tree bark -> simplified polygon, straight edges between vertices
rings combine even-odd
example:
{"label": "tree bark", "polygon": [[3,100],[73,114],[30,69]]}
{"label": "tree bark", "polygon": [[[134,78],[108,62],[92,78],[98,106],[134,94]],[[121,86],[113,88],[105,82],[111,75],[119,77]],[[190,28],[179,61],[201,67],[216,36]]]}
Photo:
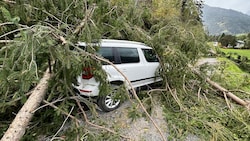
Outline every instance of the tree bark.
{"label": "tree bark", "polygon": [[45,95],[48,87],[48,81],[51,77],[51,75],[48,68],[45,72],[43,77],[35,88],[30,96],[23,106],[19,111],[15,118],[12,122],[8,129],[5,133],[1,140],[2,141],[19,141],[25,133],[27,127],[29,123],[32,118],[34,113],[33,111],[39,106]]}

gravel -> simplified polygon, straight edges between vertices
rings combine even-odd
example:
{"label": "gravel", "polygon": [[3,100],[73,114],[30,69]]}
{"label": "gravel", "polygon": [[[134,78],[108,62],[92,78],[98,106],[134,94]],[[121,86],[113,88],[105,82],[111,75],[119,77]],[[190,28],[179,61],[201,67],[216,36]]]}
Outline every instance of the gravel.
{"label": "gravel", "polygon": [[[128,117],[128,112],[131,107],[132,103],[132,102],[128,100],[128,101],[124,102],[117,110],[110,112],[107,113],[99,111],[99,118],[103,120],[108,126],[110,128],[115,127],[119,130],[118,132],[123,135],[130,138],[133,141],[161,141],[163,140],[159,132],[155,127],[154,125],[148,118],[144,117],[140,117],[132,121],[132,119]],[[161,106],[159,100],[158,102],[156,98],[153,98],[154,104],[151,115],[153,119],[162,132],[164,137],[166,141],[167,140],[169,135],[168,131],[168,127],[167,123],[164,118],[163,113],[163,107]],[[197,141],[199,140],[196,136],[192,135],[189,135],[186,139],[186,141]],[[142,111],[139,105],[137,105],[138,109],[138,112]],[[124,141],[128,141],[125,138]]]}

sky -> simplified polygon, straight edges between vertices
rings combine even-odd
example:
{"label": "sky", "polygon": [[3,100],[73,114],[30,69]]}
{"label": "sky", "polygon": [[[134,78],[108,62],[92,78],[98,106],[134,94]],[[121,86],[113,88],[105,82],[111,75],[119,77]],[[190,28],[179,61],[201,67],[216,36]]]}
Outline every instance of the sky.
{"label": "sky", "polygon": [[218,7],[228,9],[230,9],[242,12],[243,13],[245,13],[250,12],[250,0],[203,0],[205,1],[205,5],[206,4],[213,7]]}

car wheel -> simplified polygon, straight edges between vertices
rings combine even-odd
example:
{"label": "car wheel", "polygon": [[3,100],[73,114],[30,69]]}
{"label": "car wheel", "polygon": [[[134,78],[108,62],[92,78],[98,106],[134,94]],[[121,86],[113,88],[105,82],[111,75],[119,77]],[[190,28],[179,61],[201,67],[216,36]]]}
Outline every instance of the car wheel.
{"label": "car wheel", "polygon": [[121,100],[117,99],[114,98],[116,94],[118,87],[114,86],[114,87],[111,92],[111,93],[105,96],[100,96],[97,101],[98,106],[104,111],[107,112],[112,111],[116,109],[120,106]]}

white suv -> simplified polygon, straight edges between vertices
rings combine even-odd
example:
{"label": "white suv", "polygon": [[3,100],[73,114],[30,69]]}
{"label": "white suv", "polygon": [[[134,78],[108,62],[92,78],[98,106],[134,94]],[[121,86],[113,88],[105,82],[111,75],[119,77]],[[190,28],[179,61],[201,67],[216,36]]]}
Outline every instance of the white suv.
{"label": "white suv", "polygon": [[[138,42],[121,40],[116,40],[104,39],[98,44],[100,47],[98,54],[99,54],[114,64],[128,79],[131,83],[133,88],[137,88],[146,85],[154,83],[163,80],[159,75],[158,71],[160,66],[158,58],[151,47],[149,47],[142,43]],[[89,68],[85,68],[81,76],[77,77],[77,85],[73,85],[75,89],[80,95],[90,97],[97,97],[97,103],[100,108],[104,111],[111,111],[119,107],[121,101],[113,98],[112,97],[113,93],[115,93],[115,88],[110,94],[106,94],[106,96],[99,96],[99,83],[90,72]],[[123,76],[111,65],[102,65],[102,69],[107,73],[107,78],[110,83],[114,87],[118,85],[125,84],[127,90],[132,89],[128,84]],[[79,42],[78,46],[85,48],[86,44],[83,42]]]}

